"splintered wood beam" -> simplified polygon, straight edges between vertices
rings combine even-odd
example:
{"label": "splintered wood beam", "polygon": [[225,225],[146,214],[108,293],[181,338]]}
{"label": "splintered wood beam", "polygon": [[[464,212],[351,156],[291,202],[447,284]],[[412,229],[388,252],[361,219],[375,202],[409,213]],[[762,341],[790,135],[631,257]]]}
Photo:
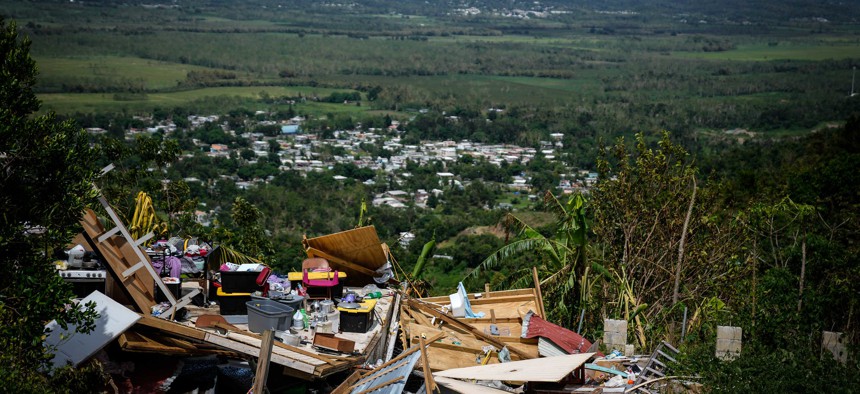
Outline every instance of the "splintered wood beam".
{"label": "splintered wood beam", "polygon": [[[467,331],[473,335],[501,349],[506,346],[503,342],[484,333],[473,326],[470,325],[440,312],[418,300],[410,299],[409,304],[427,313],[436,317],[453,326],[458,327]],[[518,349],[512,347],[508,347],[509,351],[525,359],[533,358],[532,357]]]}
{"label": "splintered wood beam", "polygon": [[[317,359],[331,365],[337,365],[337,363],[332,359],[323,355],[304,350],[304,349],[276,341],[273,345],[299,354]],[[213,326],[227,331],[231,331],[239,335],[246,336],[260,340],[263,340],[263,337],[255,333],[245,331],[237,330],[235,326],[218,322],[214,322]]]}
{"label": "splintered wood beam", "polygon": [[403,377],[397,377],[376,386],[367,389],[358,393],[359,394],[368,394],[372,392],[376,391],[380,389],[397,383],[406,379]]}
{"label": "splintered wood beam", "polygon": [[427,355],[427,350],[425,347],[425,340],[423,337],[419,337],[422,367],[425,379],[425,389],[428,394],[435,392],[436,387],[432,374],[430,370],[429,361]]}
{"label": "splintered wood beam", "polygon": [[538,306],[539,310],[540,308],[541,317],[545,319],[547,318],[543,301],[539,278],[538,274],[537,267],[532,267],[532,271],[536,294]]}
{"label": "splintered wood beam", "polygon": [[261,394],[266,391],[266,383],[268,375],[270,362],[272,354],[272,350],[274,339],[274,330],[269,329],[264,332],[262,343],[260,347],[260,355],[258,359],[253,388],[253,392]]}

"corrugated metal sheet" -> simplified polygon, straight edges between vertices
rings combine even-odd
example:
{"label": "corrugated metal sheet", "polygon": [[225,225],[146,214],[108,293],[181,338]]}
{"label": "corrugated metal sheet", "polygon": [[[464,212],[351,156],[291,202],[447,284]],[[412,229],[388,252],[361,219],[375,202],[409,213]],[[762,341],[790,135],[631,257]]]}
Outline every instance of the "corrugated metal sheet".
{"label": "corrugated metal sheet", "polygon": [[[564,350],[565,354],[573,354],[586,352],[591,348],[592,343],[578,334],[555,324],[549,322],[530,312],[524,317],[523,330],[523,338],[530,338],[538,337],[552,342],[553,345]],[[549,350],[552,354],[552,350],[544,346],[540,350]],[[541,353],[542,357],[545,354]]]}
{"label": "corrugated metal sheet", "polygon": [[565,355],[569,353],[560,347],[556,345],[550,340],[543,337],[539,337],[538,348],[539,355],[542,357],[549,357]]}
{"label": "corrugated metal sheet", "polygon": [[[417,351],[408,355],[402,359],[384,368],[372,372],[371,375],[364,378],[355,384],[350,392],[352,394],[356,394],[375,387],[379,388],[367,392],[377,394],[398,394],[402,393],[407,380],[415,365],[421,357],[421,352]],[[396,379],[400,379],[393,382],[392,381]]]}

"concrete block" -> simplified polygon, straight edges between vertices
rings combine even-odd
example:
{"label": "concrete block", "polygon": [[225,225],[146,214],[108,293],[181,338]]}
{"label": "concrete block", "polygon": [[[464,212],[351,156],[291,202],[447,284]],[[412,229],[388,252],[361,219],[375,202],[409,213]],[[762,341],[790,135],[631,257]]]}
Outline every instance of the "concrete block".
{"label": "concrete block", "polygon": [[626,346],[625,344],[624,355],[626,357],[633,357],[635,353],[635,348],[633,344],[627,344]]}
{"label": "concrete block", "polygon": [[604,331],[618,332],[622,332],[626,334],[627,328],[627,320],[621,320],[605,319],[604,322]]}
{"label": "concrete block", "polygon": [[610,344],[615,345],[620,345],[622,351],[624,346],[627,342],[627,338],[626,334],[624,334],[613,332],[604,332],[604,342],[609,346]]}
{"label": "concrete block", "polygon": [[847,352],[845,348],[843,332],[834,332],[822,331],[822,351],[829,351],[834,359],[843,364],[847,363]]}
{"label": "concrete block", "polygon": [[732,360],[736,358],[740,355],[742,346],[742,342],[740,341],[728,339],[717,339],[716,346],[716,357],[717,357],[723,360]]}
{"label": "concrete block", "polygon": [[717,326],[717,339],[727,339],[741,341],[742,339],[742,327],[726,326]]}

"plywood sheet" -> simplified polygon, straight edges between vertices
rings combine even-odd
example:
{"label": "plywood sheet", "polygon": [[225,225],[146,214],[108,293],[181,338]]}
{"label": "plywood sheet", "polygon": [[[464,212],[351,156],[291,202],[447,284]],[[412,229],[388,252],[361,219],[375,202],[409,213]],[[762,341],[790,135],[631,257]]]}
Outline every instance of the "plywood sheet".
{"label": "plywood sheet", "polygon": [[[374,271],[386,264],[387,259],[374,226],[366,226],[337,233],[304,240],[305,248],[310,247],[347,261],[367,268]],[[329,262],[333,266],[348,273],[351,283],[357,284],[364,283],[373,279],[364,274],[346,267],[338,267],[336,262]]]}
{"label": "plywood sheet", "polygon": [[453,369],[439,372],[433,375],[438,376],[460,379],[485,380],[521,381],[540,382],[558,382],[586,362],[595,353],[585,353],[580,354],[516,361],[506,363]]}

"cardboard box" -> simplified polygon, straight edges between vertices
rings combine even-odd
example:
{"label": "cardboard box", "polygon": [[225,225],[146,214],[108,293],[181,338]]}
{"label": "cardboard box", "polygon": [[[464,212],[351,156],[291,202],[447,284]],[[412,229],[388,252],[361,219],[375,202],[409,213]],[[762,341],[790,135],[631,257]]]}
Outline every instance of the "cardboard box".
{"label": "cardboard box", "polygon": [[313,342],[314,346],[318,346],[323,348],[345,353],[351,353],[355,347],[355,341],[337,337],[333,334],[323,333],[316,333]]}

